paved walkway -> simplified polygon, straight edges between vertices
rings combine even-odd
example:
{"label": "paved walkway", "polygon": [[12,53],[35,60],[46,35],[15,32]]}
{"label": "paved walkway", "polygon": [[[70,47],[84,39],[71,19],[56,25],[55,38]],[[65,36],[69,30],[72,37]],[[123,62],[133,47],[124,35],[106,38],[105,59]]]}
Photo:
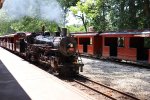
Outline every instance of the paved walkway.
{"label": "paved walkway", "polygon": [[[93,100],[93,99],[84,93],[71,86],[46,72],[31,64],[27,62],[15,55],[7,51],[0,47],[0,58],[1,62],[0,67],[1,72],[0,76],[0,99],[3,100],[30,100],[28,99],[37,100]],[[2,74],[4,75],[1,76],[1,73]],[[1,99],[2,96],[3,99]]]}

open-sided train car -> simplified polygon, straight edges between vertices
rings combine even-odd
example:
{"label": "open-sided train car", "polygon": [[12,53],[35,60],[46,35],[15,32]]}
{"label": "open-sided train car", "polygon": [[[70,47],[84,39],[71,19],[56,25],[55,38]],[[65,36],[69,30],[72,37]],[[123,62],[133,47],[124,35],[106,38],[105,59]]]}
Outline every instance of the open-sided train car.
{"label": "open-sided train car", "polygon": [[94,32],[96,33],[74,33],[72,34],[76,39],[77,40],[79,53],[83,54],[84,55],[100,56],[104,58],[111,58],[121,60],[136,61],[140,62],[149,63],[150,65],[150,30],[145,30],[141,31],[137,30],[139,31],[135,31],[117,32],[113,32],[101,33],[101,34]]}
{"label": "open-sided train car", "polygon": [[102,36],[103,42],[102,46],[103,44],[102,56],[105,57],[113,57],[118,59],[122,59],[132,61],[140,61],[148,63],[149,62],[150,64],[150,31],[146,30],[145,31],[141,31],[125,32],[117,32],[105,33],[101,34]]}
{"label": "open-sided train car", "polygon": [[93,56],[101,56],[102,52],[102,38],[99,33],[95,32],[89,32],[87,33],[72,33],[72,37],[73,35],[76,39],[78,44],[78,49],[81,54],[83,54]]}
{"label": "open-sided train car", "polygon": [[20,47],[24,45],[22,44],[21,44],[20,40],[22,39],[23,41],[26,36],[32,34],[30,33],[18,32],[20,33],[15,33],[7,35],[1,36],[0,37],[0,46],[10,50],[14,52],[21,52],[22,51],[22,47]]}

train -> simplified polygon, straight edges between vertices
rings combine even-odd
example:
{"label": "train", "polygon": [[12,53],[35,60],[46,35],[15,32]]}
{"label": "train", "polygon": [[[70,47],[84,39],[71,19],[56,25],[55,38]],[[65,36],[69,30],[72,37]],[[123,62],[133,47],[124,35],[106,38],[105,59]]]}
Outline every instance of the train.
{"label": "train", "polygon": [[52,35],[51,36],[49,32],[35,33],[29,33],[25,32],[12,34],[1,36],[0,37],[0,46],[20,55],[22,55],[29,61],[41,63],[47,66],[52,73],[55,72],[59,73],[59,75],[64,76],[71,75],[75,75],[79,74],[79,71],[83,72],[83,67],[84,65],[80,56],[84,56],[108,59],[114,59],[118,61],[134,62],[147,65],[149,66],[150,64],[150,31],[149,29],[145,30],[131,30],[116,32],[79,32],[71,33],[70,36],[67,36],[67,29],[63,27],[62,32],[56,32]]}
{"label": "train", "polygon": [[78,32],[72,33],[72,36],[76,39],[78,48],[80,54],[84,56],[98,58],[102,59],[106,59],[120,61],[128,62],[145,65],[148,66],[150,65],[150,29],[147,29],[143,30],[127,30],[115,32],[88,32],[86,33],[82,32]]}
{"label": "train", "polygon": [[36,63],[38,63],[47,67],[48,67],[50,73],[58,73],[58,75],[63,76],[70,76],[79,74],[80,71],[83,71],[83,67],[84,65],[77,51],[77,43],[74,37],[69,36],[65,35],[67,34],[67,29],[63,27],[61,32],[56,32],[51,35],[52,34],[48,32],[34,33],[36,32],[31,33],[25,32],[20,32],[2,36],[0,36],[0,46],[9,50],[24,57],[27,60]]}

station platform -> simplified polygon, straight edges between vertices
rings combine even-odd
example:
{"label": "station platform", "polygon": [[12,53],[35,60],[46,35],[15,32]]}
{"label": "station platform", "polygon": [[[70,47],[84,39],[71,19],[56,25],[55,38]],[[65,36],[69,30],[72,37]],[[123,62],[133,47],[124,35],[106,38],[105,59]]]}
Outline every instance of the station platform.
{"label": "station platform", "polygon": [[88,95],[77,89],[62,81],[56,77],[50,74],[30,63],[19,57],[0,47],[0,99],[3,100],[95,100]]}

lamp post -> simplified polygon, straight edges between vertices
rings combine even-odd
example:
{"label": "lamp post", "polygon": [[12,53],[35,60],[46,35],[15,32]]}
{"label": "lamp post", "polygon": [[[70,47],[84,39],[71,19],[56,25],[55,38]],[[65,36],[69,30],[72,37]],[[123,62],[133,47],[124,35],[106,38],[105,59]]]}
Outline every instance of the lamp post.
{"label": "lamp post", "polygon": [[0,10],[2,8],[4,0],[0,0]]}

